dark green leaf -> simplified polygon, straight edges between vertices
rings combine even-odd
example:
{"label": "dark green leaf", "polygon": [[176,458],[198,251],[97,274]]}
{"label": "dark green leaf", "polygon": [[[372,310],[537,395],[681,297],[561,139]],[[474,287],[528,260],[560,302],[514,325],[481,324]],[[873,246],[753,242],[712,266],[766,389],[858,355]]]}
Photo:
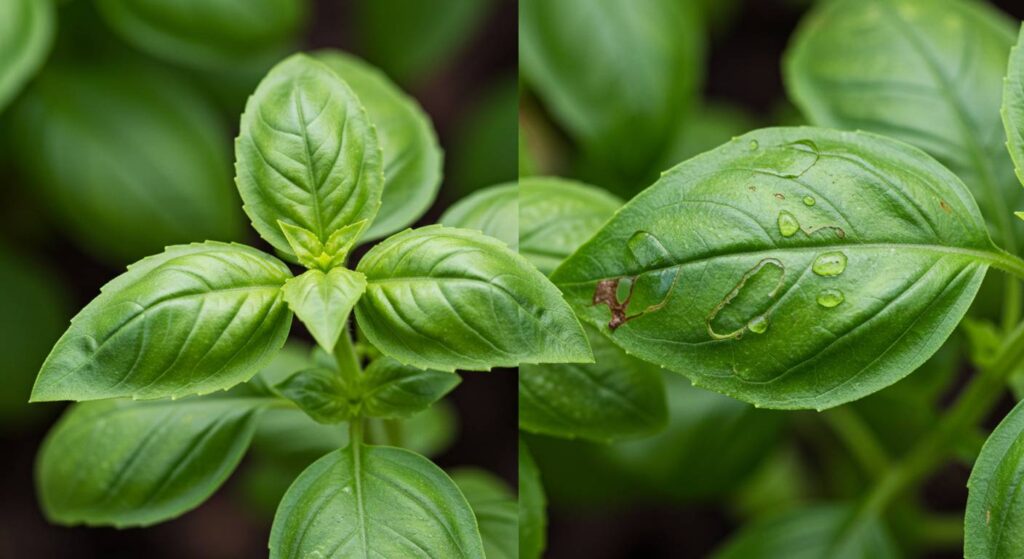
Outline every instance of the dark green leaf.
{"label": "dark green leaf", "polygon": [[370,121],[374,123],[383,154],[384,183],[380,210],[363,240],[379,239],[409,226],[422,216],[434,201],[441,183],[442,153],[431,121],[416,101],[401,90],[377,69],[356,58],[339,51],[319,51],[315,56],[339,75],[362,101]]}
{"label": "dark green leaf", "polygon": [[366,293],[356,306],[356,315],[362,330],[375,347],[399,361],[413,366],[448,371],[456,369],[480,370],[533,362],[575,362],[591,360],[591,353],[581,326],[556,288],[524,259],[498,240],[470,230],[431,226],[399,233],[373,248],[359,263],[358,270],[366,275],[368,282]]}
{"label": "dark green leaf", "polygon": [[48,519],[63,524],[113,525],[119,527],[148,525],[174,518],[199,505],[221,485],[239,463],[251,440],[260,410],[270,400],[247,398],[214,398],[206,397],[180,401],[142,402],[119,400],[80,403],[72,406],[47,437],[39,457],[37,481],[41,502]]}
{"label": "dark green leaf", "polygon": [[252,377],[283,345],[291,324],[291,315],[281,297],[281,285],[291,276],[287,268],[273,257],[243,245],[209,242],[170,247],[163,253],[143,259],[103,287],[100,295],[80,312],[53,349],[41,370],[32,393],[32,401],[85,400],[130,396],[139,399],[188,396],[229,388]]}
{"label": "dark green leaf", "polygon": [[977,207],[961,181],[921,151],[879,136],[811,128],[779,128],[755,131],[672,169],[651,187],[631,201],[551,276],[580,316],[633,355],[687,375],[694,383],[761,406],[780,408],[826,408],[863,397],[893,383],[913,371],[940,347],[967,310],[989,265],[1004,259],[989,239]]}
{"label": "dark green leaf", "polygon": [[1019,403],[999,424],[984,445],[972,471],[968,484],[969,491],[965,521],[965,557],[969,559],[999,559],[1024,556],[1024,534],[1020,529],[1024,521],[1024,504],[1019,500],[1024,487],[1021,482],[1024,476],[1024,403]]}
{"label": "dark green leaf", "polygon": [[423,410],[442,398],[457,386],[461,380],[459,376],[451,373],[419,369],[404,365],[393,359],[381,356],[366,368],[361,378],[362,386],[360,396],[363,414],[369,417],[386,418],[405,418]]}
{"label": "dark green leaf", "polygon": [[519,558],[524,559],[539,559],[546,546],[546,535],[547,525],[546,502],[539,472],[536,465],[525,444],[521,439],[519,443],[518,466],[519,490],[520,497],[518,522],[519,532]]}
{"label": "dark green leaf", "polygon": [[296,480],[285,495],[275,516],[270,539],[270,559],[315,557],[332,558],[411,557],[484,558],[481,539],[473,512],[458,488],[444,472],[425,458],[406,450],[357,444],[328,454],[307,468]]}
{"label": "dark green leaf", "polygon": [[271,69],[247,103],[236,145],[236,181],[248,214],[259,234],[281,252],[290,253],[291,248],[278,225],[279,220],[310,230],[323,244],[337,230],[361,220],[372,220],[379,208],[383,181],[382,155],[375,130],[359,100],[349,87],[327,66],[305,55],[299,54],[288,58]]}
{"label": "dark green leaf", "polygon": [[514,183],[484,188],[460,200],[448,208],[437,221],[441,224],[450,227],[478,230],[504,242],[514,250],[518,250],[519,230],[519,222],[517,212],[518,199],[521,186]]}
{"label": "dark green leaf", "polygon": [[347,396],[348,390],[337,371],[326,368],[319,367],[299,371],[275,387],[278,392],[295,403],[308,415],[319,423],[326,424],[339,423],[358,416],[357,402],[351,402]]}
{"label": "dark green leaf", "polygon": [[9,0],[0,4],[0,113],[42,65],[50,49],[53,40],[55,24],[54,9],[51,0]]}
{"label": "dark green leaf", "polygon": [[473,468],[464,468],[450,472],[452,480],[456,483],[474,511],[480,529],[486,559],[518,559],[518,503],[516,497],[502,480],[489,472]]}
{"label": "dark green leaf", "polygon": [[282,296],[297,317],[304,323],[320,346],[328,352],[333,352],[336,342],[346,327],[349,314],[366,287],[366,280],[363,274],[340,267],[334,267],[326,273],[319,270],[309,270],[298,276],[287,280],[282,288]]}

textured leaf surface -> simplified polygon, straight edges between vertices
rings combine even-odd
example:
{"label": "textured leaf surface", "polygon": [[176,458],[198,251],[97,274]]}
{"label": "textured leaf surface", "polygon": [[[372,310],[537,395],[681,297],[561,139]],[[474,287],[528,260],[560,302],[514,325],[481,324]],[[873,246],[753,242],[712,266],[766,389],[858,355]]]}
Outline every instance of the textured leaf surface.
{"label": "textured leaf surface", "polygon": [[1018,42],[1011,51],[1003,91],[1001,113],[1007,140],[1007,146],[1019,181],[1024,185],[1024,27],[1022,29]]}
{"label": "textured leaf surface", "polygon": [[1020,529],[1024,522],[1024,503],[1021,499],[1024,488],[1024,412],[1024,404],[1018,404],[1002,421],[989,437],[975,463],[968,484],[969,493],[965,521],[965,557],[969,559],[997,559],[1024,556],[1024,535]]}
{"label": "textured leaf surface", "polygon": [[1011,217],[1008,211],[1024,207],[1024,192],[1012,177],[999,114],[1007,57],[1014,40],[1014,27],[1007,18],[982,2],[913,0],[896,3],[885,0],[847,0],[819,4],[802,24],[785,59],[785,82],[792,98],[812,124],[836,128],[866,130],[900,139],[927,151],[963,179],[976,198],[997,242],[1007,249],[1024,237],[1024,225]]}
{"label": "textured leaf surface", "polygon": [[518,524],[519,528],[519,557],[523,559],[539,559],[546,546],[547,517],[546,512],[546,501],[539,471],[526,445],[520,440],[519,444],[518,463],[519,494],[520,500]]}
{"label": "textured leaf surface", "polygon": [[782,408],[826,408],[868,395],[906,376],[936,351],[958,323],[976,293],[989,263],[998,258],[973,198],[955,176],[925,154],[904,144],[875,135],[810,128],[778,128],[752,132],[670,170],[654,185],[632,200],[551,276],[579,315],[632,354],[689,376],[696,384],[763,406]]}
{"label": "textured leaf surface", "polygon": [[411,225],[424,214],[434,201],[441,183],[442,163],[442,152],[430,120],[416,100],[407,95],[378,70],[362,61],[339,51],[319,51],[315,56],[340,76],[360,99],[370,120],[375,126],[383,154],[384,183],[380,211],[365,236],[365,240],[379,239]]}
{"label": "textured leaf surface", "polygon": [[260,235],[280,251],[290,254],[291,249],[278,225],[279,220],[311,230],[323,244],[336,230],[364,219],[372,220],[378,211],[383,183],[382,156],[376,132],[359,100],[349,87],[327,66],[305,55],[297,54],[281,62],[268,73],[248,102],[241,120],[241,130],[236,142],[236,181],[248,214]]}
{"label": "textured leaf surface", "polygon": [[362,411],[366,416],[382,418],[405,418],[423,410],[442,398],[457,386],[462,381],[460,377],[452,373],[419,369],[404,365],[393,359],[386,357],[380,357],[368,366],[361,377],[362,387],[361,399]]}
{"label": "textured leaf surface", "polygon": [[475,231],[437,226],[431,226],[399,233],[373,248],[359,263],[358,270],[367,275],[367,292],[356,306],[356,315],[363,332],[378,349],[401,362],[418,367],[449,371],[456,369],[481,370],[532,362],[579,362],[592,358],[581,326],[555,287],[523,258],[509,249],[504,243]]}
{"label": "textured leaf surface", "polygon": [[41,451],[37,468],[37,483],[43,508],[49,520],[63,524],[111,525],[119,527],[148,525],[174,518],[200,504],[220,486],[239,463],[251,440],[259,413],[268,399],[204,397],[178,401],[142,402],[111,400],[74,404],[49,434]]}
{"label": "textured leaf surface", "polygon": [[0,110],[1,112],[44,62],[52,43],[54,34],[54,9],[51,0],[9,0],[0,5]]}
{"label": "textured leaf surface", "polygon": [[318,423],[331,424],[345,421],[357,415],[353,405],[346,396],[347,389],[337,371],[327,368],[319,367],[299,371],[275,387],[278,392],[296,404],[303,411]]}
{"label": "textured leaf surface", "polygon": [[366,288],[366,279],[362,274],[337,266],[326,273],[319,270],[309,270],[298,276],[287,280],[282,288],[282,294],[284,299],[295,314],[307,327],[319,345],[329,352],[333,352],[336,343],[346,326],[349,313]]}
{"label": "textured leaf surface", "polygon": [[518,559],[518,505],[516,497],[502,480],[489,472],[473,468],[465,468],[451,472],[451,476],[468,501],[477,519],[487,559]]}
{"label": "textured leaf surface", "polygon": [[119,397],[147,398],[178,397],[225,389],[251,378],[283,345],[291,323],[291,315],[281,297],[279,288],[291,276],[287,268],[279,261],[259,251],[240,245],[209,242],[171,247],[163,253],[143,259],[103,287],[100,295],[75,316],[69,329],[56,344],[40,371],[32,395],[33,401],[86,400]]}
{"label": "textured leaf surface", "polygon": [[317,557],[330,558],[417,557],[484,558],[483,548],[473,511],[458,488],[446,474],[428,460],[412,452],[397,447],[351,446],[328,454],[303,471],[286,493],[275,516],[270,539],[270,555],[271,559]]}
{"label": "textured leaf surface", "polygon": [[595,233],[623,203],[620,199],[596,187],[562,179],[537,177],[524,179],[519,182],[519,251],[543,273],[549,274],[566,258]]}
{"label": "textured leaf surface", "polygon": [[519,184],[507,184],[489,187],[476,192],[460,200],[448,208],[438,221],[443,226],[477,230],[506,243],[514,250],[518,250],[519,235],[518,202],[520,188]]}
{"label": "textured leaf surface", "polygon": [[227,134],[214,107],[186,82],[155,68],[114,60],[101,60],[83,66],[48,65],[12,110],[13,158],[22,174],[38,189],[60,218],[60,224],[72,233],[71,238],[101,260],[120,265],[157,252],[168,245],[206,239],[229,241],[240,235],[242,221],[231,185],[228,152],[224,145]]}

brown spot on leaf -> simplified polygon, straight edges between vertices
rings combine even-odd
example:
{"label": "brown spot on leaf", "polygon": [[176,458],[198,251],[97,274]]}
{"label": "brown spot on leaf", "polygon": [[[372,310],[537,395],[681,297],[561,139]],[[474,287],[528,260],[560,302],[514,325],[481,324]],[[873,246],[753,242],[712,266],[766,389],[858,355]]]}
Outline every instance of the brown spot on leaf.
{"label": "brown spot on leaf", "polygon": [[940,200],[940,206],[944,212],[945,211],[947,213],[951,213],[952,210],[949,204],[944,200]]}
{"label": "brown spot on leaf", "polygon": [[776,199],[781,200],[785,200],[785,198],[784,194],[780,193],[775,193],[774,196]]}
{"label": "brown spot on leaf", "polygon": [[747,187],[750,192],[755,192],[757,191],[757,187],[752,185]]}
{"label": "brown spot on leaf", "polygon": [[620,302],[617,295],[618,287],[622,278],[613,278],[611,279],[600,280],[597,284],[592,301],[594,305],[603,304],[607,305],[611,313],[611,318],[608,324],[609,329],[613,331],[627,321],[626,309],[632,296],[633,284],[630,285],[630,290],[625,300]]}

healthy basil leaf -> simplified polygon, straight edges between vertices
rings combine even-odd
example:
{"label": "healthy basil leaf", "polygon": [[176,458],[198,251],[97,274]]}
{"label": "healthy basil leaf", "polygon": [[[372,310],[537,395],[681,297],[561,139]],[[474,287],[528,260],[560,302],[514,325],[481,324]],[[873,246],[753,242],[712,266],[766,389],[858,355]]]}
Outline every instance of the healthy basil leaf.
{"label": "healthy basil leaf", "polygon": [[1002,95],[1002,105],[1001,114],[1007,140],[1007,148],[1013,162],[1018,180],[1024,185],[1024,26],[1022,30],[1017,43],[1011,50]]}
{"label": "healthy basil leaf", "polygon": [[383,154],[384,183],[380,211],[364,237],[365,241],[382,238],[409,226],[422,216],[435,200],[441,182],[442,166],[442,152],[430,120],[415,99],[407,95],[377,69],[358,59],[340,51],[328,50],[315,53],[316,59],[324,63],[344,80],[363,103],[370,121],[374,123]]}
{"label": "healthy basil leaf", "polygon": [[1012,252],[1024,237],[1024,224],[1012,219],[1007,210],[1024,207],[1024,192],[1012,177],[999,114],[1007,57],[1014,40],[1014,28],[1007,18],[983,2],[911,0],[897,4],[882,0],[848,0],[818,4],[801,26],[784,60],[784,76],[791,97],[813,124],[836,128],[871,131],[903,140],[928,152],[963,179],[977,200],[995,241]]}
{"label": "healthy basil leaf", "polygon": [[1024,509],[1019,500],[1022,489],[1021,480],[1024,475],[1024,404],[1019,403],[1000,423],[985,443],[974,465],[968,484],[969,493],[965,518],[965,557],[969,559],[991,559],[1021,556],[1024,552],[1024,537],[1019,529],[1024,521]]}
{"label": "healthy basil leaf", "polygon": [[270,559],[311,557],[403,557],[418,556],[483,559],[484,555],[480,534],[471,508],[458,488],[444,472],[428,460],[412,452],[397,448],[368,446],[356,444],[326,455],[311,465],[297,478],[283,498],[275,516],[270,538]]}
{"label": "healthy basil leaf", "polygon": [[0,110],[1,112],[42,65],[46,58],[52,45],[55,25],[54,8],[51,0],[11,0],[0,5]]}
{"label": "healthy basil leaf", "polygon": [[526,445],[520,440],[519,444],[518,463],[519,494],[520,498],[518,523],[519,527],[519,557],[523,559],[539,559],[546,546],[547,519],[546,514],[546,501],[539,471]]}
{"label": "healthy basil leaf", "polygon": [[37,480],[41,503],[48,519],[63,524],[111,525],[116,527],[145,526],[174,518],[196,507],[219,487],[239,463],[251,440],[259,413],[269,400],[249,398],[207,398],[188,398],[181,401],[139,402],[116,400],[80,403],[71,407],[48,435],[39,456]]}
{"label": "healthy basil leaf", "polygon": [[519,251],[543,273],[550,274],[558,265],[596,232],[623,203],[620,199],[596,187],[558,178],[531,177],[519,181]]}
{"label": "healthy basil leaf", "polygon": [[384,353],[408,365],[445,371],[457,369],[480,370],[533,362],[578,362],[593,359],[586,338],[579,323],[554,286],[522,257],[510,250],[504,243],[475,231],[437,226],[430,226],[400,233],[375,246],[359,263],[358,270],[367,275],[367,292],[355,308],[360,327],[372,344]]}
{"label": "healthy basil leaf", "polygon": [[337,371],[321,367],[299,371],[275,387],[278,392],[298,405],[306,414],[319,423],[332,424],[346,421],[358,415],[355,402],[351,402],[346,396],[350,390],[346,387]]}
{"label": "healthy basil leaf", "polygon": [[159,0],[98,0],[97,6],[111,28],[127,42],[155,57],[201,69],[232,68],[247,60],[260,59],[281,51],[293,42],[305,18],[308,8],[306,0],[251,0],[241,3],[230,0],[178,0],[174,2]]}
{"label": "healthy basil leaf", "polygon": [[428,407],[445,396],[460,383],[461,378],[451,373],[419,369],[403,365],[392,358],[382,357],[369,364],[361,378],[362,387],[361,396],[362,411],[367,417],[386,418],[406,418]]}
{"label": "healthy basil leaf", "polygon": [[306,344],[292,340],[287,342],[258,373],[245,383],[240,384],[230,390],[230,394],[240,396],[277,396],[274,387],[298,371],[314,366],[311,359],[312,349]]}
{"label": "healthy basil leaf", "polygon": [[568,438],[581,438],[606,442],[616,439],[649,434],[664,427],[668,418],[661,368],[630,356],[592,328],[587,328],[595,360],[594,364],[559,364],[521,365],[519,373],[519,427],[530,432]]}
{"label": "healthy basil leaf", "polygon": [[379,208],[383,181],[382,155],[374,127],[357,97],[341,78],[325,65],[303,54],[297,54],[285,60],[270,70],[247,103],[236,144],[236,181],[248,215],[259,234],[280,251],[290,255],[291,248],[278,225],[279,220],[310,230],[324,244],[336,230],[364,219],[372,220]]}
{"label": "healthy basil leaf", "polygon": [[898,559],[901,555],[885,528],[877,518],[858,521],[853,518],[854,512],[850,507],[839,505],[825,505],[793,511],[757,522],[744,529],[722,549],[714,555],[714,559],[818,559],[824,557],[831,559],[862,559],[868,557],[880,559]]}
{"label": "healthy basil leaf", "polygon": [[335,267],[325,273],[319,270],[309,270],[298,276],[287,280],[282,288],[282,294],[284,299],[295,314],[307,327],[319,345],[329,352],[333,352],[336,342],[346,327],[349,314],[366,287],[366,280],[363,274],[340,267]]}
{"label": "healthy basil leaf", "polygon": [[162,250],[167,245],[200,239],[231,240],[239,236],[242,222],[230,183],[230,165],[224,144],[227,136],[212,105],[181,79],[150,66],[114,60],[103,60],[80,66],[48,65],[12,110],[12,147],[19,172],[39,189],[51,207],[59,214],[61,224],[73,233],[72,238],[101,260],[122,264]]}
{"label": "healthy basil leaf", "polygon": [[211,242],[170,247],[163,253],[143,259],[103,287],[99,296],[77,314],[43,365],[32,393],[32,401],[85,400],[120,397],[142,399],[185,396],[229,388],[252,377],[283,345],[290,328],[291,315],[281,297],[281,285],[291,276],[286,266],[271,256],[243,245]]}
{"label": "healthy basil leaf", "polygon": [[639,3],[619,0],[522,0],[519,11],[521,72],[553,115],[588,152],[592,158],[625,175],[645,175],[657,169],[650,168],[695,96],[702,64],[702,37],[699,14],[691,3],[672,0],[652,0]]}
{"label": "healthy basil leaf", "polygon": [[512,183],[487,187],[460,200],[448,208],[437,221],[441,224],[450,227],[478,230],[504,242],[514,250],[518,250],[519,230],[518,210],[519,184]]}
{"label": "healthy basil leaf", "polygon": [[900,142],[869,134],[810,128],[776,128],[753,132],[674,168],[622,209],[551,276],[580,316],[632,354],[686,375],[696,384],[762,406],[778,408],[827,408],[868,395],[905,377],[938,349],[968,309],[989,265],[1003,258],[988,237],[982,218],[968,191],[955,176],[925,154]]}
{"label": "healthy basil leaf", "polygon": [[466,498],[474,512],[479,526],[485,553],[487,559],[518,559],[518,503],[515,495],[500,478],[486,471],[474,468],[463,468],[451,472],[451,477]]}

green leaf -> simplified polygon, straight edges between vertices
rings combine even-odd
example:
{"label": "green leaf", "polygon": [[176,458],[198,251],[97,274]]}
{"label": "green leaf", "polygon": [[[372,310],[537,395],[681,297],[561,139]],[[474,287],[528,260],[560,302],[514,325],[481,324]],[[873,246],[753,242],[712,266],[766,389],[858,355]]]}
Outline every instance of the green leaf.
{"label": "green leaf", "polygon": [[819,3],[802,24],[784,60],[784,74],[789,95],[813,124],[835,128],[871,131],[911,143],[929,153],[963,179],[976,198],[996,242],[1011,251],[1024,237],[1024,227],[1012,220],[1008,210],[1024,208],[1024,192],[1013,178],[999,114],[1007,58],[1014,40],[1015,27],[1009,19],[983,2],[911,0],[897,4],[882,0],[847,0]]}
{"label": "green leaf", "polygon": [[877,517],[859,521],[854,518],[854,511],[849,507],[841,505],[823,505],[793,511],[757,522],[745,528],[722,549],[713,555],[714,559],[817,559],[825,557],[832,559],[862,559],[868,557],[880,559],[897,559],[902,555]]}
{"label": "green leaf", "polygon": [[53,42],[55,23],[53,3],[49,0],[9,0],[0,5],[0,113],[39,69],[45,60]]}
{"label": "green leaf", "polygon": [[230,394],[241,396],[277,396],[273,387],[300,370],[313,366],[311,356],[312,350],[307,344],[292,340],[286,343],[257,374],[253,376],[250,380],[231,389]]}
{"label": "green leaf", "polygon": [[456,483],[474,511],[480,530],[486,559],[518,559],[518,503],[516,497],[503,480],[484,470],[473,468],[462,468],[451,472],[452,480]]}
{"label": "green leaf", "polygon": [[357,444],[329,453],[311,465],[297,478],[283,498],[275,516],[270,538],[270,559],[310,557],[405,557],[418,556],[483,559],[484,555],[480,534],[471,508],[458,488],[444,472],[428,460],[412,452],[398,448],[366,446]]}
{"label": "green leaf", "polygon": [[519,181],[519,251],[543,273],[550,274],[558,265],[596,232],[623,203],[620,199],[596,187],[558,178],[531,177]]}
{"label": "green leaf", "polygon": [[393,359],[386,357],[382,357],[369,364],[361,378],[362,388],[361,393],[362,413],[368,417],[387,418],[406,418],[428,407],[445,396],[460,383],[461,378],[451,373],[420,369],[404,365]]}
{"label": "green leaf", "polygon": [[568,438],[584,438],[603,442],[653,433],[667,425],[667,412],[664,386],[660,368],[630,356],[592,328],[587,328],[595,360],[594,364],[561,364],[521,365],[519,375],[519,427],[530,432]]}
{"label": "green leaf", "polygon": [[358,416],[357,402],[350,401],[347,395],[350,391],[345,385],[337,371],[322,367],[300,370],[275,387],[278,392],[293,402],[310,417],[320,424],[333,424],[342,422]]}
{"label": "green leaf", "polygon": [[206,398],[177,401],[139,402],[116,400],[80,403],[71,407],[48,435],[39,456],[37,479],[40,500],[47,517],[53,522],[64,524],[112,525],[117,527],[144,526],[171,519],[198,506],[222,484],[239,463],[251,440],[259,413],[269,399]]}
{"label": "green leaf", "polygon": [[12,158],[21,173],[43,196],[73,240],[101,260],[119,265],[162,250],[167,245],[203,239],[232,240],[240,235],[242,222],[230,180],[230,165],[225,142],[228,132],[221,124],[215,108],[186,82],[157,68],[124,61],[106,59],[79,65],[49,64],[12,109]]}
{"label": "green leaf", "polygon": [[546,502],[539,472],[527,446],[520,440],[519,444],[518,463],[519,495],[520,495],[518,523],[519,527],[519,558],[524,559],[539,559],[546,545],[547,518],[546,513]]}
{"label": "green leaf", "polygon": [[362,220],[372,220],[379,208],[383,183],[382,155],[374,127],[357,97],[339,76],[325,65],[303,54],[296,54],[272,68],[247,103],[236,144],[236,180],[246,211],[259,234],[281,252],[290,253],[291,249],[278,224],[279,220],[310,230],[324,244],[336,230]]}
{"label": "green leaf", "polygon": [[778,128],[755,131],[672,169],[620,211],[551,276],[578,314],[630,353],[688,376],[696,384],[762,406],[778,408],[827,408],[871,394],[905,377],[936,351],[962,318],[978,289],[988,265],[1004,258],[990,242],[977,206],[960,180],[925,154],[904,144],[875,135],[810,128]]}
{"label": "green leaf", "polygon": [[516,75],[504,75],[487,84],[476,102],[465,110],[460,117],[454,132],[447,174],[450,179],[448,184],[454,187],[455,192],[467,194],[487,185],[516,181],[518,174],[518,145],[516,141],[519,127],[519,83]]}
{"label": "green leaf", "polygon": [[284,299],[295,314],[307,327],[314,338],[327,352],[332,352],[339,337],[346,328],[348,316],[353,307],[366,288],[366,280],[363,274],[340,267],[336,267],[325,273],[319,270],[309,270],[298,276],[287,280],[282,288],[282,294]]}
{"label": "green leaf", "polygon": [[281,287],[291,274],[279,260],[243,245],[210,242],[169,247],[164,253],[143,259],[103,287],[99,296],[77,314],[43,365],[32,393],[32,401],[85,400],[120,397],[144,399],[202,394],[229,388],[252,377],[283,346],[291,324],[291,315],[281,297]]}
{"label": "green leaf", "polygon": [[618,0],[522,0],[519,12],[521,73],[562,126],[587,150],[592,158],[620,174],[643,175],[656,170],[651,167],[695,97],[702,65],[702,37],[699,15],[692,3],[673,0],[652,0],[637,4]]}
{"label": "green leaf", "polygon": [[358,270],[367,275],[367,292],[355,308],[360,327],[372,344],[384,353],[408,365],[444,371],[457,369],[478,370],[536,362],[578,362],[593,359],[581,326],[556,288],[522,257],[512,251],[502,242],[474,231],[438,226],[430,226],[401,232],[376,246],[359,262]]}
{"label": "green leaf", "polygon": [[442,175],[442,152],[431,122],[415,99],[407,95],[377,69],[357,58],[337,50],[324,50],[314,54],[315,58],[324,63],[346,82],[363,103],[370,121],[374,123],[383,153],[384,183],[380,211],[363,240],[379,239],[411,225],[424,214],[436,198]]}
{"label": "green leaf", "polygon": [[[1001,114],[1007,140],[1006,145],[1012,160],[1019,181],[1024,185],[1024,28],[1023,26],[1017,44],[1011,49],[1003,88]],[[1015,212],[1018,217],[1024,218],[1021,212]]]}
{"label": "green leaf", "polygon": [[518,210],[519,184],[511,183],[484,188],[458,201],[447,209],[438,220],[440,224],[451,227],[477,230],[504,242],[514,250],[518,250],[519,230]]}
{"label": "green leaf", "polygon": [[195,68],[212,70],[235,67],[241,62],[263,58],[283,50],[295,40],[305,19],[308,7],[305,0],[251,0],[241,3],[230,0],[178,0],[174,2],[159,0],[98,0],[97,4],[107,23],[125,41],[155,57]]}
{"label": "green leaf", "polygon": [[1018,403],[1010,413],[1006,415],[985,443],[974,465],[968,484],[968,499],[965,520],[965,557],[969,559],[991,559],[1021,556],[1024,552],[1024,537],[1019,529],[1024,521],[1024,507],[1020,501],[1024,474],[1024,403]]}

